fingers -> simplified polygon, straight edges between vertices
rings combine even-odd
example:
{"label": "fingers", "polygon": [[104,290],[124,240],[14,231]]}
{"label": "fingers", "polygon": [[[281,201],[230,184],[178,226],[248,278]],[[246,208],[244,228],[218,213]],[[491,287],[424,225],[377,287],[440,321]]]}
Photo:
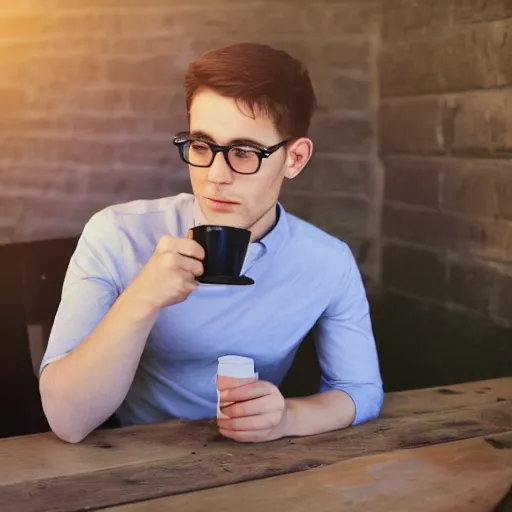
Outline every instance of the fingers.
{"label": "fingers", "polygon": [[271,430],[247,431],[236,431],[227,429],[223,429],[219,428],[219,433],[225,437],[234,440],[238,442],[247,443],[257,443],[269,441],[273,440],[275,438],[271,434]]}
{"label": "fingers", "polygon": [[282,411],[276,411],[271,413],[252,416],[225,419],[221,418],[216,419],[219,429],[223,429],[237,431],[255,431],[272,429],[278,425],[282,417]]}
{"label": "fingers", "polygon": [[286,415],[286,401],[277,387],[268,381],[259,381],[221,391],[220,412],[217,417],[217,423],[220,433],[224,436],[242,442],[260,442],[278,438],[284,435],[284,427]]}
{"label": "fingers", "polygon": [[183,270],[191,273],[196,277],[197,277],[203,274],[204,270],[203,264],[198,260],[178,253],[175,257],[176,261],[176,265]]}
{"label": "fingers", "polygon": [[182,286],[183,292],[187,294],[191,293],[197,289],[199,285],[199,283],[192,277],[190,273],[185,273],[187,272],[182,271],[182,281],[183,279]]}
{"label": "fingers", "polygon": [[194,240],[186,238],[177,238],[170,235],[164,235],[158,242],[156,250],[161,253],[179,253],[186,256],[200,260],[203,260],[205,256],[205,252],[202,246]]}
{"label": "fingers", "polygon": [[282,410],[284,406],[284,399],[280,396],[273,397],[267,396],[243,402],[236,402],[227,406],[223,406],[221,401],[220,407],[223,417],[235,418],[236,417],[246,417],[270,413]]}
{"label": "fingers", "polygon": [[202,262],[205,256],[204,249],[195,241],[190,239],[176,238],[169,235],[165,235],[159,241],[156,250],[163,259],[165,266],[170,269],[181,269],[191,273],[196,277],[201,276],[204,272],[204,268]]}
{"label": "fingers", "polygon": [[220,393],[220,402],[240,402],[250,400],[272,394],[278,389],[275,386],[269,382],[260,380],[255,382],[240,386],[223,390]]}
{"label": "fingers", "polygon": [[205,257],[205,252],[203,248],[199,243],[194,240],[186,238],[175,238],[175,251],[183,255],[202,261]]}

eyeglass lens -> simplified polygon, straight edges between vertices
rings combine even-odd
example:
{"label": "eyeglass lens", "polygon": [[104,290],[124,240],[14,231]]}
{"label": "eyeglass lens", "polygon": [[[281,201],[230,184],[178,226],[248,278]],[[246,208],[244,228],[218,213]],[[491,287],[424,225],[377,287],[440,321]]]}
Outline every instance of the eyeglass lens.
{"label": "eyeglass lens", "polygon": [[[244,173],[253,173],[258,169],[259,163],[258,153],[249,147],[243,146],[235,146],[229,150],[227,155],[230,164],[237,172]],[[209,167],[213,161],[214,153],[207,143],[200,141],[189,141],[184,144],[183,152],[186,160],[190,165]]]}

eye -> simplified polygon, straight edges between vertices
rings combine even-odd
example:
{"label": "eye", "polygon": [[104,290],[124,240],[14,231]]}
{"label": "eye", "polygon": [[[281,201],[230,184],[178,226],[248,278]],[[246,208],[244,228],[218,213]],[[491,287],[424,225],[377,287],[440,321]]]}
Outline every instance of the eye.
{"label": "eye", "polygon": [[196,152],[202,152],[209,151],[209,147],[206,143],[198,141],[194,141],[192,142],[191,143],[191,149]]}
{"label": "eye", "polygon": [[232,149],[233,154],[237,157],[235,158],[245,159],[250,158],[254,158],[254,157],[256,153],[255,149],[250,147],[237,146]]}

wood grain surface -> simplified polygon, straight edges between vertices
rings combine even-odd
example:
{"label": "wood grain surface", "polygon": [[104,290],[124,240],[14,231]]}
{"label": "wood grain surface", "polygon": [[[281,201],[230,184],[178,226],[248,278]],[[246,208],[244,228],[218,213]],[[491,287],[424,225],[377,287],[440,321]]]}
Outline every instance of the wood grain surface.
{"label": "wood grain surface", "polygon": [[366,512],[370,511],[393,512],[490,512],[505,494],[512,483],[512,431],[503,434],[454,442],[409,450],[403,450],[353,459],[325,467],[308,471],[147,501],[118,507],[108,508],[108,512],[166,512],[172,510],[187,512],[219,511],[228,512],[285,512]]}
{"label": "wood grain surface", "polygon": [[491,402],[507,400],[512,400],[512,377],[471,382],[452,385],[390,393],[386,394],[380,417],[385,418],[397,417],[458,408]]}
{"label": "wood grain surface", "polygon": [[45,444],[40,436],[0,441],[0,500],[2,512],[52,512],[91,509],[139,501],[306,470],[358,457],[500,433],[509,430],[512,423],[512,401],[504,400],[449,410],[392,418],[384,418],[354,427],[316,436],[281,440],[262,444],[240,444],[224,438],[218,434],[214,421],[198,422],[170,422],[162,424],[96,432],[80,445],[71,445],[47,438]]}

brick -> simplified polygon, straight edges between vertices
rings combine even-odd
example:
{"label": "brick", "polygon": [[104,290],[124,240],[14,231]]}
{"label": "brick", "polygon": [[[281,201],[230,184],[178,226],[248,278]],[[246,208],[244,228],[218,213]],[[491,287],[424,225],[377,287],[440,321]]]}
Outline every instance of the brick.
{"label": "brick", "polygon": [[443,165],[441,161],[414,157],[385,157],[383,161],[385,168],[385,188],[384,195],[385,199],[413,205],[425,206],[435,208],[439,208],[439,197],[440,181]]}
{"label": "brick", "polygon": [[71,96],[70,107],[73,111],[101,111],[102,113],[115,114],[127,113],[129,110],[128,99],[125,91],[116,88],[112,89],[108,88],[98,88],[94,89],[74,90]]}
{"label": "brick", "polygon": [[38,57],[30,60],[24,63],[24,74],[29,85],[36,87],[65,87],[76,86],[83,87],[84,84],[90,85],[103,83],[104,77],[103,63],[95,57],[91,56],[61,56],[49,57]]}
{"label": "brick", "polygon": [[512,181],[510,178],[510,174],[506,175],[501,176],[503,179],[499,185],[500,179],[496,179],[495,183],[497,183],[496,190],[497,196],[497,200],[499,211],[498,213],[499,217],[507,220],[512,221]]}
{"label": "brick", "polygon": [[312,221],[313,213],[312,215],[313,205],[314,199],[310,197],[305,196],[282,194],[279,199],[282,204],[284,208],[287,212],[300,218],[308,222]]}
{"label": "brick", "polygon": [[136,60],[131,60],[111,59],[107,61],[107,79],[111,84],[137,86],[164,87],[171,86],[176,83],[176,70],[172,59],[167,56],[154,56]]}
{"label": "brick", "polygon": [[78,233],[83,227],[92,214],[113,203],[112,197],[94,198],[83,196],[79,198],[23,198],[23,218],[17,233],[17,238],[28,239],[43,236],[55,237],[70,232]]}
{"label": "brick", "polygon": [[[149,35],[168,32],[176,36],[182,34],[184,30],[197,31],[197,23],[198,9],[201,14],[201,30],[214,37],[242,37],[246,38],[259,37],[264,33],[277,34],[284,32],[289,35],[316,35],[317,31],[337,30],[343,33],[358,34],[376,31],[378,18],[378,6],[370,3],[351,3],[338,5],[323,1],[317,1],[297,9],[293,2],[281,2],[279,6],[271,8],[269,2],[262,2],[245,5],[233,2],[216,5],[216,9],[204,9],[203,3],[197,5],[192,8],[188,5],[165,5],[161,8],[152,1],[151,5],[152,9],[126,9],[125,3],[122,10],[112,10],[104,11],[96,10],[75,12],[67,10],[54,17],[52,23],[46,29],[48,33],[67,34],[85,32],[93,34],[130,34],[137,33]],[[119,3],[112,6],[119,8]]]}
{"label": "brick", "polygon": [[453,6],[453,19],[455,24],[462,24],[489,21],[512,17],[512,5],[510,0],[471,0],[463,2],[452,0]]}
{"label": "brick", "polygon": [[5,224],[6,222],[10,225],[15,223],[21,216],[23,212],[23,205],[18,198],[8,194],[7,195],[2,191],[0,191],[0,223]]}
{"label": "brick", "polygon": [[[242,4],[238,9],[230,8],[227,21],[226,12],[220,9],[207,10],[203,19],[204,26],[209,35],[220,36],[227,34],[233,37],[254,38],[261,38],[261,34],[279,34],[284,33],[289,36],[295,35],[302,37],[309,35],[314,36],[327,30],[334,30],[337,21],[340,33],[345,27],[348,33],[358,33],[374,28],[378,11],[377,6],[367,5],[363,6],[353,5],[337,6],[321,1],[308,4],[305,8],[298,9],[294,2],[281,2],[278,8],[269,8],[271,4],[267,2],[253,3],[250,8]],[[197,13],[192,11],[184,15],[184,25],[194,27],[197,22]],[[181,17],[169,16],[168,23],[168,28],[172,30],[178,30],[182,21]],[[368,16],[366,25],[364,25],[364,15]]]}
{"label": "brick", "polygon": [[0,195],[3,191],[22,196],[31,196],[70,195],[79,193],[82,189],[82,181],[78,171],[70,167],[63,167],[57,166],[51,169],[36,166],[16,166],[10,165],[0,166]]}
{"label": "brick", "polygon": [[446,277],[444,258],[437,253],[429,250],[407,246],[386,243],[383,249],[382,258],[382,276],[384,284],[396,290],[422,297],[433,299],[443,299]]}
{"label": "brick", "polygon": [[104,115],[114,115],[118,116],[130,113],[130,109],[126,92],[118,88],[113,89],[104,87],[100,88],[87,89],[81,87],[77,89],[72,87],[68,88],[55,87],[38,87],[38,93],[32,98],[31,107],[32,114],[37,111],[41,111],[41,115],[47,116],[47,111],[58,112],[65,114]]}
{"label": "brick", "polygon": [[336,192],[351,193],[365,195],[369,197],[372,193],[373,175],[376,163],[366,158],[357,159],[331,155],[314,154],[310,162],[303,172],[312,174],[314,182],[314,190],[321,192]]}
{"label": "brick", "polygon": [[431,97],[382,104],[380,109],[379,128],[379,139],[382,153],[403,152],[426,153],[443,153],[445,148],[445,141],[443,131],[443,104],[441,98]]}
{"label": "brick", "polygon": [[379,30],[380,12],[379,6],[377,2],[334,2],[326,0],[310,2],[305,8],[296,10],[303,10],[305,19],[310,33],[314,34],[316,31],[321,33],[356,34],[373,34]]}
{"label": "brick", "polygon": [[404,208],[387,203],[384,208],[383,217],[383,233],[386,238],[419,244],[429,247],[445,248],[460,252],[492,259],[503,262],[512,261],[512,223],[466,218],[446,213],[408,208]]}
{"label": "brick", "polygon": [[347,233],[360,235],[366,232],[368,215],[370,211],[370,206],[367,200],[359,198],[345,197],[314,197],[311,212],[311,218],[314,225],[326,229],[337,227],[344,227]]}
{"label": "brick", "polygon": [[74,117],[67,120],[73,133],[88,135],[95,137],[100,137],[106,141],[110,135],[114,139],[119,139],[129,145],[128,137],[133,137],[149,139],[155,136],[153,121],[148,119],[133,117],[99,117]]}
{"label": "brick", "polygon": [[[479,92],[460,95],[453,100],[454,115],[453,124],[453,153],[487,154],[512,153],[512,89],[503,90]],[[512,52],[512,45],[509,50]],[[512,68],[512,58],[510,62]]]}
{"label": "brick", "polygon": [[499,292],[498,297],[498,305],[496,313],[499,318],[507,321],[512,325],[512,276],[508,275],[500,275],[499,278],[498,288]]}
{"label": "brick", "polygon": [[161,197],[167,195],[173,195],[182,188],[186,181],[188,181],[188,176],[183,173],[172,174],[164,171],[157,172],[153,172],[146,170],[126,172],[122,170],[116,173],[108,172],[98,172],[90,173],[88,177],[87,192],[91,196],[110,196],[119,199],[126,198],[126,200],[135,199],[149,199]]}
{"label": "brick", "polygon": [[388,41],[398,39],[403,39],[405,36],[416,33],[423,33],[434,27],[438,28],[449,25],[451,17],[451,10],[453,2],[449,0],[431,0],[427,2],[420,2],[416,0],[384,0],[382,7],[382,36],[384,41]]}
{"label": "brick", "polygon": [[452,159],[443,163],[442,200],[442,209],[474,216],[512,220],[512,181],[510,164],[509,160],[471,159]]}
{"label": "brick", "polygon": [[121,12],[113,12],[110,10],[105,11],[94,9],[86,11],[75,11],[59,10],[55,13],[47,27],[46,32],[51,35],[59,35],[86,34],[93,36],[112,34],[120,36],[128,32],[134,33],[137,29],[137,22],[141,31],[145,32],[158,30],[160,23],[161,13],[151,15],[141,12],[134,12],[126,15]]}
{"label": "brick", "polygon": [[27,109],[29,101],[28,95],[26,90],[20,88],[8,87],[0,87],[0,111],[2,112],[2,116],[7,116],[15,114],[22,114]]}
{"label": "brick", "polygon": [[488,314],[490,309],[497,278],[497,274],[495,270],[475,262],[456,259],[448,259],[448,277],[446,289],[446,300],[452,303],[463,306],[482,313]]}
{"label": "brick", "polygon": [[122,164],[152,166],[164,166],[176,158],[174,150],[166,140],[159,141],[145,140],[147,141],[109,142],[98,140],[81,140],[77,138],[72,139],[32,138],[7,139],[4,144],[1,156],[6,160],[13,160],[19,163],[30,163],[41,161],[47,163],[54,162],[59,164],[110,165],[118,165]]}
{"label": "brick", "polygon": [[[145,37],[137,37],[137,31],[130,33],[113,35],[112,31],[105,31],[105,34],[97,33],[85,29],[68,35],[64,34],[48,34],[45,39],[38,39],[37,46],[30,40],[8,42],[9,47],[13,52],[18,52],[26,58],[66,58],[80,56],[95,57],[100,60],[104,58],[119,57],[126,59],[135,59],[157,55],[163,55],[178,60],[180,51],[187,52],[187,43],[183,41],[178,41],[170,34],[149,34]],[[0,56],[7,52],[0,46]],[[107,14],[104,19],[108,19]]]}
{"label": "brick", "polygon": [[66,222],[69,218],[71,209],[77,201],[67,197],[57,198],[32,197],[28,198],[23,198],[23,223],[26,227],[50,222],[57,226],[62,222]]}
{"label": "brick", "polygon": [[322,152],[335,152],[360,153],[367,154],[371,149],[374,133],[369,119],[344,117],[324,116],[318,115],[313,118],[310,135],[317,151]]}
{"label": "brick", "polygon": [[28,117],[22,117],[0,118],[0,134],[10,138],[19,137],[24,137],[33,132],[42,132],[46,134],[53,131],[53,132],[68,131],[70,130],[70,123],[68,119],[62,119],[41,115],[41,117],[32,116]]}
{"label": "brick", "polygon": [[[167,118],[156,119],[152,120],[153,133],[158,134],[159,137],[168,137],[168,141],[172,144],[172,139],[176,133],[188,129],[188,119],[185,113],[178,113],[169,113]],[[173,145],[172,147],[173,151],[175,149]]]}
{"label": "brick", "polygon": [[310,193],[315,190],[315,175],[311,168],[310,169],[311,161],[301,172],[299,175],[292,179],[285,179],[282,184],[281,193],[286,195],[290,192],[297,192]]}
{"label": "brick", "polygon": [[42,10],[23,12],[14,11],[9,14],[0,16],[0,31],[1,37],[6,39],[15,38],[30,38],[44,30],[48,22],[48,15]]}
{"label": "brick", "polygon": [[440,36],[430,39],[401,42],[384,46],[380,58],[380,86],[383,97],[466,90],[504,86],[512,83],[512,39],[510,35],[512,24],[500,21],[475,26],[465,31]]}
{"label": "brick", "polygon": [[371,102],[371,83],[369,80],[343,75],[339,75],[330,78],[319,79],[313,84],[317,97],[319,111],[329,111],[335,108],[351,110],[366,110],[370,108]]}
{"label": "brick", "polygon": [[177,158],[175,148],[170,145],[168,141],[148,141],[150,140],[121,145],[117,147],[116,156],[116,162],[134,165],[146,165],[150,166],[163,167]]}
{"label": "brick", "polygon": [[149,89],[131,89],[129,92],[129,102],[132,112],[138,116],[159,117],[167,118],[172,115],[186,116],[186,108],[184,92],[181,89],[177,90],[174,86],[167,89],[160,88],[158,89],[147,88]]}
{"label": "brick", "polygon": [[115,140],[128,143],[128,137],[147,138],[155,138],[156,131],[153,120],[135,117],[118,116],[114,117],[101,117],[101,111],[96,117],[89,117],[67,116],[63,113],[61,117],[32,117],[0,121],[0,131],[13,135],[34,137],[38,135],[45,137],[55,136],[57,137],[68,136],[70,132],[88,137],[88,139]]}
{"label": "brick", "polygon": [[[316,41],[302,41],[298,40],[288,41],[273,40],[271,39],[267,42],[274,47],[288,52],[292,56],[301,60],[308,69],[311,76],[317,80],[322,80],[327,77],[331,77],[333,69],[349,71],[358,71],[369,72],[371,49],[370,43],[366,40],[328,41],[330,40]],[[212,48],[220,43],[208,45],[208,48]]]}
{"label": "brick", "polygon": [[356,235],[361,236],[362,233],[366,233],[367,225],[367,218],[370,207],[367,201],[356,198],[343,198],[314,196],[282,193],[280,200],[287,211],[324,230],[330,232],[337,231],[338,233],[342,231],[347,235]]}
{"label": "brick", "polygon": [[375,164],[372,160],[364,157],[358,158],[352,158],[341,155],[331,155],[314,152],[310,161],[297,177],[291,180],[285,180],[283,184],[283,191],[297,191],[321,193],[336,193],[364,195],[369,197],[372,193],[372,180]]}
{"label": "brick", "polygon": [[444,29],[456,28],[458,26],[472,23],[502,19],[512,16],[512,5],[509,0],[431,0],[427,1],[407,0],[385,0],[383,7],[382,29],[383,39],[387,41],[434,32],[438,33]]}
{"label": "brick", "polygon": [[23,84],[23,87],[30,84],[28,80],[28,72],[26,64],[26,52],[22,45],[14,43],[1,42],[0,47],[0,61],[1,65],[0,72],[0,86],[9,94],[8,89],[12,90],[21,89],[20,84]]}

